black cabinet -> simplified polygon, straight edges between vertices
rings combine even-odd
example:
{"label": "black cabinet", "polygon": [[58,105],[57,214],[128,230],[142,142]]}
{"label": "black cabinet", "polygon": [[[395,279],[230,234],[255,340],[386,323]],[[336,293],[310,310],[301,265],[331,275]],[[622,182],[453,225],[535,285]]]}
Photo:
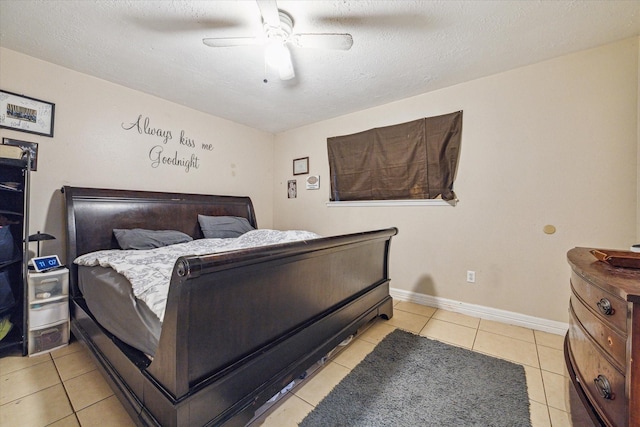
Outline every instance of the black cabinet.
{"label": "black cabinet", "polygon": [[9,352],[27,354],[28,343],[27,324],[27,290],[28,230],[29,187],[29,171],[27,158],[23,160],[0,158],[0,336],[6,334],[0,341],[0,356],[4,355]]}

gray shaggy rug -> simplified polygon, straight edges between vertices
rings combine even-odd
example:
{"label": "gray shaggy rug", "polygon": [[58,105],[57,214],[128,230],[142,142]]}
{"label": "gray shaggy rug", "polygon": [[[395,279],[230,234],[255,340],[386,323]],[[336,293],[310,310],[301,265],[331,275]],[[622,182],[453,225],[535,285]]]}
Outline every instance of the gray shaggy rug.
{"label": "gray shaggy rug", "polygon": [[377,345],[374,350],[339,383],[301,423],[300,427],[357,426],[367,427],[384,426],[501,426],[508,427],[531,426],[528,397],[524,367],[516,364],[399,330],[395,330]]}

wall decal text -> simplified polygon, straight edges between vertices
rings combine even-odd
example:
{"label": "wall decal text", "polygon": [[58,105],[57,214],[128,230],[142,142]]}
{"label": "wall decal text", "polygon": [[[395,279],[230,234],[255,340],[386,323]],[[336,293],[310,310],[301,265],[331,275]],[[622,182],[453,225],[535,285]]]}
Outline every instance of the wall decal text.
{"label": "wall decal text", "polygon": [[[150,118],[140,114],[135,121],[121,124],[122,129],[126,131],[134,131],[141,135],[152,137],[162,143],[152,146],[148,153],[151,168],[157,168],[161,166],[168,166],[181,167],[187,173],[194,169],[199,169],[200,165],[200,159],[197,154],[193,152],[198,148],[197,142],[194,138],[190,137],[182,129],[179,133],[175,133],[168,129],[152,125]],[[168,148],[175,135],[179,135],[176,142],[181,152],[179,153],[178,149],[170,149]],[[201,143],[200,149],[206,151],[213,151],[214,148],[212,144]],[[184,149],[188,149],[192,152],[187,154],[183,153]]]}

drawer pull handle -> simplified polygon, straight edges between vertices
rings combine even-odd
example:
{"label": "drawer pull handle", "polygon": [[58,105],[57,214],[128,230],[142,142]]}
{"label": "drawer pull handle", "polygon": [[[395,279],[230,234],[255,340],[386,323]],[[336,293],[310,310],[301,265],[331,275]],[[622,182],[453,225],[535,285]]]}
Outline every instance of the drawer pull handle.
{"label": "drawer pull handle", "polygon": [[598,375],[598,377],[594,379],[594,383],[599,393],[604,399],[609,400],[613,400],[615,396],[612,392],[610,384],[607,378],[602,375]]}
{"label": "drawer pull handle", "polygon": [[610,301],[605,298],[601,298],[597,303],[597,305],[602,314],[609,316],[614,314],[615,311],[611,305]]}

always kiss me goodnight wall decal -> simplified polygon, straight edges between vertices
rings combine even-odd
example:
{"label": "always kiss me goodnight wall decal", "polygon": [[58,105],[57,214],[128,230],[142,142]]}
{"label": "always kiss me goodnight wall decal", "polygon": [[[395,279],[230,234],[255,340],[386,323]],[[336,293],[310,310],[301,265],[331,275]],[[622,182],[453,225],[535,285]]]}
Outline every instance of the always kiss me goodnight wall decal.
{"label": "always kiss me goodnight wall decal", "polygon": [[[178,149],[167,149],[174,139],[174,133],[170,130],[151,126],[149,117],[144,117],[140,114],[135,121],[128,123],[122,123],[121,126],[125,131],[137,131],[139,134],[154,137],[156,141],[160,140],[161,144],[156,144],[149,150],[148,157],[152,168],[157,168],[161,166],[165,166],[182,167],[187,174],[192,169],[198,169],[200,166],[200,159],[194,151],[198,149],[208,151],[212,151],[214,148],[212,144],[207,144],[201,143],[199,146],[193,138],[187,137],[184,130],[181,130],[176,142],[179,146],[181,153],[178,153]],[[184,150],[191,150],[190,157],[184,156]]]}

